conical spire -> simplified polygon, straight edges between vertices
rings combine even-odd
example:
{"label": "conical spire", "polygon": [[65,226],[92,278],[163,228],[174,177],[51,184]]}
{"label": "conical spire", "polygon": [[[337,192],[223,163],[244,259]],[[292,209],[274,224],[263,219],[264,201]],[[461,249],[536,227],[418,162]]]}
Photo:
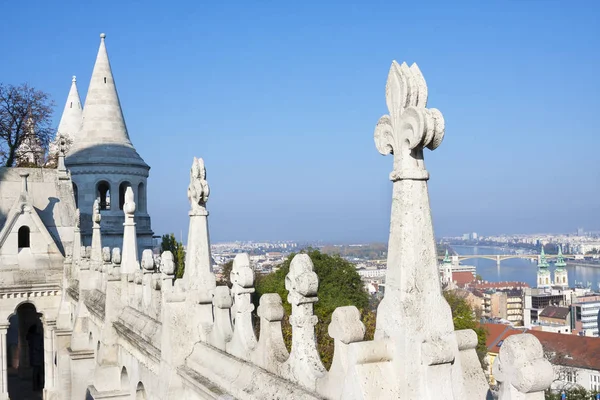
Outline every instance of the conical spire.
{"label": "conical spire", "polygon": [[74,141],[81,127],[82,117],[82,109],[81,102],[77,87],[76,78],[74,75],[72,78],[72,82],[65,106],[58,128],[58,134],[65,136]]}
{"label": "conical spire", "polygon": [[566,268],[566,263],[564,260],[563,254],[562,251],[562,246],[559,246],[558,251],[557,261],[556,261],[555,265],[557,269],[564,269],[565,266]]}
{"label": "conical spire", "polygon": [[543,244],[541,249],[540,256],[540,260],[538,264],[538,268],[548,268],[549,266],[548,262],[547,262],[545,253]]}
{"label": "conical spire", "polygon": [[67,165],[95,163],[99,162],[113,164],[135,164],[149,168],[135,150],[130,140],[122,111],[105,44],[105,34],[100,34],[101,40],[89,87],[83,112],[81,129],[71,151],[71,155],[66,159]]}
{"label": "conical spire", "polygon": [[443,260],[443,263],[451,263],[451,260],[449,256],[448,249],[446,249],[445,254],[445,256]]}

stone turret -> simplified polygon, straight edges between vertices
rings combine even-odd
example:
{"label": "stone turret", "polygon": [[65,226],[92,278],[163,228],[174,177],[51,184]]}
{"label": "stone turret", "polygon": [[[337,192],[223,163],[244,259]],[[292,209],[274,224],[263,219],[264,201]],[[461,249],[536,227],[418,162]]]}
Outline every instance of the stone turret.
{"label": "stone turret", "polygon": [[566,268],[566,263],[563,256],[562,251],[562,246],[559,246],[557,260],[555,264],[556,268],[554,272],[554,284],[558,286],[568,287],[569,283],[568,282],[568,274]]}
{"label": "stone turret", "polygon": [[[94,201],[98,198],[102,219],[102,235],[104,244],[110,247],[121,247],[123,234],[125,194],[128,187],[132,188],[137,204],[136,217],[139,251],[152,246],[152,236],[151,223],[146,206],[146,187],[150,168],[136,151],[130,139],[123,115],[105,44],[106,34],[100,34],[101,40],[88,91],[82,117],[81,129],[75,135],[72,146],[66,157],[65,163],[71,174],[79,210],[92,210]],[[91,215],[82,215],[82,238],[85,244],[90,243],[91,237]]]}
{"label": "stone turret", "polygon": [[65,147],[65,152],[68,152],[74,140],[81,128],[82,118],[82,107],[75,76],[73,76],[69,93],[65,105],[63,113],[60,120],[55,139],[50,144],[49,153],[58,157],[60,150],[60,141],[63,140]]}
{"label": "stone turret", "polygon": [[81,128],[82,116],[82,107],[76,81],[76,76],[72,76],[72,82],[65,106],[58,128],[58,133],[65,137],[67,137],[74,141]]}
{"label": "stone turret", "polygon": [[538,261],[537,280],[537,287],[539,288],[550,287],[552,284],[551,279],[551,275],[549,269],[549,265],[546,259],[546,256],[544,251],[543,244],[542,246],[539,262]]}

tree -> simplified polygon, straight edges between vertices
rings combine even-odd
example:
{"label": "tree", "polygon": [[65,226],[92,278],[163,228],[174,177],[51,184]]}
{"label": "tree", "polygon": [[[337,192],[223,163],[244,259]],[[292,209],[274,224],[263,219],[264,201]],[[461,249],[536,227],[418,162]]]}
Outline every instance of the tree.
{"label": "tree", "polygon": [[161,253],[165,251],[170,251],[172,252],[175,265],[176,277],[177,279],[182,278],[184,273],[185,267],[185,251],[184,247],[182,243],[176,240],[175,236],[172,232],[171,234],[166,234],[162,236],[161,249]]}
{"label": "tree", "polygon": [[[355,266],[338,255],[332,256],[322,253],[318,250],[308,249],[304,253],[308,254],[314,265],[315,272],[319,278],[319,286],[317,295],[319,300],[314,307],[314,313],[319,318],[315,330],[318,350],[324,365],[328,368],[332,363],[334,343],[327,330],[333,312],[337,307],[353,305],[360,309],[367,331],[364,340],[372,340],[375,324],[375,313],[369,309],[369,295],[363,288],[363,284],[360,277],[356,271]],[[285,287],[285,277],[289,271],[291,261],[296,254],[289,255],[276,272],[266,275],[258,275],[255,283],[256,293],[253,300],[258,303],[259,296],[268,293],[277,293],[282,297],[285,314],[282,325],[284,340],[289,351],[291,347],[291,326],[288,321],[291,313],[291,305],[285,301],[288,293]]]}
{"label": "tree", "polygon": [[220,278],[217,282],[217,285],[222,286],[228,286],[230,289],[232,286],[232,284],[230,280],[230,276],[233,265],[233,260],[232,260],[222,265],[222,274]]}
{"label": "tree", "polygon": [[465,298],[460,296],[456,291],[444,291],[443,294],[451,309],[454,326],[455,330],[470,329],[474,330],[477,334],[478,340],[476,351],[482,366],[485,367],[485,357],[487,353],[486,339],[487,333],[484,327],[482,327],[476,317],[476,314]]}
{"label": "tree", "polygon": [[47,93],[35,89],[25,84],[18,86],[0,84],[0,162],[7,167],[11,167],[18,163],[20,156],[23,164],[33,163],[42,165],[53,131],[51,124],[51,119],[54,104]]}
{"label": "tree", "polygon": [[564,392],[567,400],[591,400],[596,399],[597,391],[588,391],[581,386],[563,390],[556,390],[554,391],[549,389],[545,391],[545,400],[562,400],[562,393]]}

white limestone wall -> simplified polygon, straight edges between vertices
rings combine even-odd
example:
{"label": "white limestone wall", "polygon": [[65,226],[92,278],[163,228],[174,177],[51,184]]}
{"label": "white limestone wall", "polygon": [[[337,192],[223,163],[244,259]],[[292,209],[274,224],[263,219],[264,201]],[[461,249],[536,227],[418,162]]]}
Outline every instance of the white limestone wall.
{"label": "white limestone wall", "polygon": [[[0,284],[5,287],[12,285],[20,285],[34,283],[46,283],[51,282],[58,283],[62,275],[63,257],[46,233],[42,232],[29,213],[25,213],[20,215],[10,231],[4,243],[0,249],[0,264],[2,268],[0,272]],[[22,226],[27,226],[30,231],[29,239],[30,248],[18,248],[18,233]]]}

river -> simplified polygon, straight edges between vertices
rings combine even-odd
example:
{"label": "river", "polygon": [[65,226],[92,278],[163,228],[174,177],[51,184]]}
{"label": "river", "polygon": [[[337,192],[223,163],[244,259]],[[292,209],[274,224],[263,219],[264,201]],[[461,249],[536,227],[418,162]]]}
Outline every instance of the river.
{"label": "river", "polygon": [[[460,262],[466,265],[475,265],[478,273],[484,280],[491,281],[522,281],[527,283],[532,287],[536,287],[537,271],[537,262],[532,262],[527,259],[522,259],[518,258],[514,259],[502,260],[499,269],[495,260],[475,258]],[[595,267],[577,266],[569,265],[569,260],[566,259],[569,282],[570,286],[574,286],[576,282],[586,284],[590,282],[594,290],[598,290],[600,282],[600,268]],[[497,247],[487,247],[463,246],[453,245],[452,248],[460,255],[466,255],[483,254],[487,255],[506,254],[515,254],[514,250]],[[553,274],[554,267],[551,262],[550,270]]]}

